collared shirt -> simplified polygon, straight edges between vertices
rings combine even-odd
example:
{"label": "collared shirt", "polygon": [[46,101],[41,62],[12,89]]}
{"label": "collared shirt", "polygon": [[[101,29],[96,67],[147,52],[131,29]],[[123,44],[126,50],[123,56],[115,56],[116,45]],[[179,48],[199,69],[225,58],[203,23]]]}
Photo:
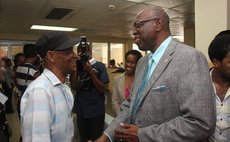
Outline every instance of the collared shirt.
{"label": "collared shirt", "polygon": [[61,83],[59,79],[49,70],[45,69],[43,73],[35,80],[29,85],[22,97],[21,102],[21,126],[23,141],[26,142],[71,142],[73,134],[73,123],[71,115],[71,111],[73,106],[73,97],[70,88],[65,84]]}
{"label": "collared shirt", "polygon": [[[216,96],[215,95],[216,107],[216,114],[217,114],[216,118],[217,118],[215,131],[211,138],[210,137],[210,141],[221,142],[230,142],[230,88],[228,88],[227,92],[223,101],[221,101],[217,94],[216,89],[214,84],[213,82],[214,89]],[[212,69],[210,73],[211,77],[212,77],[212,71],[213,71]]]}
{"label": "collared shirt", "polygon": [[[18,89],[20,92],[20,93],[24,93],[25,90],[29,84],[33,81],[34,81],[34,74],[39,71],[35,66],[29,63],[24,63],[26,64],[23,64],[17,67],[16,72],[16,85]],[[21,97],[22,94],[20,94],[19,98],[20,97]]]}
{"label": "collared shirt", "polygon": [[167,39],[166,38],[162,44],[161,42],[161,44],[154,53],[149,53],[148,57],[149,61],[149,65],[151,61],[152,62],[153,62],[151,66],[151,68],[148,75],[148,77],[149,79],[156,66],[160,60],[168,46],[172,39],[172,38],[170,35]]}

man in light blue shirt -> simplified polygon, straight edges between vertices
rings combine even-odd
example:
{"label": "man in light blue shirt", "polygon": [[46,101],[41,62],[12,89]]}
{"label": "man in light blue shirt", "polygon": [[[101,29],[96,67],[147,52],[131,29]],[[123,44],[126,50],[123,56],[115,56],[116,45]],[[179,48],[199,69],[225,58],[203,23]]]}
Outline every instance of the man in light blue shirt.
{"label": "man in light blue shirt", "polygon": [[73,124],[71,114],[72,109],[73,105],[73,97],[70,89],[65,83],[66,76],[76,70],[76,55],[73,50],[73,46],[79,42],[79,39],[73,39],[68,36],[62,32],[50,32],[40,37],[36,44],[36,50],[43,60],[44,64],[44,72],[35,80],[29,85],[22,97],[21,102],[21,128],[22,132],[23,142],[71,142],[73,135]]}

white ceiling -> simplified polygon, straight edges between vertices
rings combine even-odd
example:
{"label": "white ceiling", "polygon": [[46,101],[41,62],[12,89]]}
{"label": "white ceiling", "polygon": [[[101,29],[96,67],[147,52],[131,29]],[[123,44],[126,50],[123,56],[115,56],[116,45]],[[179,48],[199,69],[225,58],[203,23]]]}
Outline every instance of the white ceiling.
{"label": "white ceiling", "polygon": [[[101,38],[105,37],[116,38],[131,38],[131,31],[135,15],[141,10],[147,7],[153,6],[160,6],[164,8],[168,14],[170,18],[170,24],[171,30],[173,35],[179,36],[183,35],[183,31],[184,27],[194,27],[194,0],[134,0],[140,2],[132,2],[129,0],[0,0],[0,34],[5,35],[6,39],[12,35],[17,36],[24,36],[24,41],[32,37],[37,37],[41,35],[44,31],[31,30],[30,28],[32,24],[41,25],[57,26],[72,27],[80,29],[70,34],[76,36],[85,35],[88,37],[97,37]],[[60,20],[55,20],[45,19],[45,16],[54,8],[68,8],[73,9],[73,11]],[[116,7],[114,10],[110,10],[107,6],[112,4]],[[0,36],[0,40],[4,40],[4,37]]]}

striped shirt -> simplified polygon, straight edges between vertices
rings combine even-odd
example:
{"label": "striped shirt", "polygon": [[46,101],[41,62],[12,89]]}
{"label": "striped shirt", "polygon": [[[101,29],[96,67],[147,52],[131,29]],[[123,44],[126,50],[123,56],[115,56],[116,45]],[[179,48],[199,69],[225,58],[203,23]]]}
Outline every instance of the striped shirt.
{"label": "striped shirt", "polygon": [[34,79],[34,74],[39,71],[35,66],[29,63],[24,63],[26,64],[23,64],[17,67],[16,72],[16,83],[17,87],[20,92],[24,93],[24,92],[27,87]]}
{"label": "striped shirt", "polygon": [[71,142],[73,134],[73,123],[71,115],[71,111],[73,106],[73,96],[70,89],[66,84],[62,84],[58,78],[49,70],[45,69],[43,73],[35,80],[29,85],[22,97],[21,102],[21,127],[23,142]]}

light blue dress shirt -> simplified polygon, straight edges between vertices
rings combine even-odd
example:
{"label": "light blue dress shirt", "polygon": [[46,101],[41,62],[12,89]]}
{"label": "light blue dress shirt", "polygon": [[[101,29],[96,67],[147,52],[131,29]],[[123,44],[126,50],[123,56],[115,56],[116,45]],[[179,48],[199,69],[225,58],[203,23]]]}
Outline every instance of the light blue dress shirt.
{"label": "light blue dress shirt", "polygon": [[148,54],[149,62],[153,62],[149,72],[149,75],[148,77],[149,79],[156,66],[160,60],[168,46],[172,39],[172,38],[170,35],[168,38],[164,40],[164,41],[154,53],[150,53]]}

